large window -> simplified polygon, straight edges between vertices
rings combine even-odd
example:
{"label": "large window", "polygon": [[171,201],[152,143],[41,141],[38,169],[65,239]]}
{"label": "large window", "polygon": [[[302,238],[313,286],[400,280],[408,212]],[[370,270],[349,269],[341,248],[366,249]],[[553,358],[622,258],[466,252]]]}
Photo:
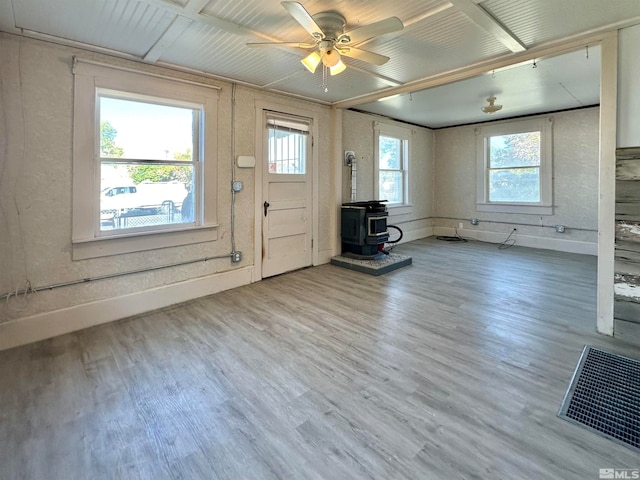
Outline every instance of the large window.
{"label": "large window", "polygon": [[202,106],[171,102],[163,99],[108,90],[97,89],[99,120],[96,124],[100,141],[100,235],[116,234],[120,231],[153,231],[165,229],[177,225],[197,225],[201,224],[199,206],[200,202],[202,165],[198,140],[201,136],[202,128],[201,116]]}
{"label": "large window", "polygon": [[546,118],[516,122],[503,123],[481,128],[478,132],[478,199],[477,208],[481,211],[542,214],[552,214],[552,197],[551,121]]}
{"label": "large window", "polygon": [[376,199],[388,201],[389,206],[400,206],[409,204],[408,193],[408,170],[411,132],[408,130],[379,124],[375,128],[375,148],[377,184],[375,190]]}
{"label": "large window", "polygon": [[216,156],[218,87],[139,72],[77,59],[74,64],[73,244],[74,260],[214,240],[216,236]]}

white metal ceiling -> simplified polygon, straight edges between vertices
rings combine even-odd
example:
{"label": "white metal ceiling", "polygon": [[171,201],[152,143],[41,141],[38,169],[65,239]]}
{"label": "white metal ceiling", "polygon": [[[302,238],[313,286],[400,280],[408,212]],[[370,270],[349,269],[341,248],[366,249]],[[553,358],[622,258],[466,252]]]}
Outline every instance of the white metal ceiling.
{"label": "white metal ceiling", "polygon": [[[513,42],[529,48],[606,26],[640,22],[640,0],[406,0],[393,2],[388,0],[302,0],[304,6],[311,14],[336,10],[347,19],[346,31],[392,16],[398,16],[405,25],[405,29],[366,42],[359,47],[392,57],[386,65],[376,66],[348,58],[348,71],[329,79],[329,92],[323,92],[321,68],[313,75],[303,69],[299,60],[306,54],[304,50],[289,48],[249,49],[245,43],[259,41],[310,41],[309,35],[276,0],[0,0],[0,29],[13,33],[37,33],[86,45],[111,49],[148,61],[181,66],[248,83],[263,88],[290,93],[325,103],[340,102],[412,83],[437,74],[511,55],[512,51],[496,31],[511,32]],[[464,82],[464,92],[454,85],[438,89],[438,101],[451,105],[459,101],[459,108],[448,109],[448,122],[465,123],[477,117],[477,100],[487,96],[486,78],[481,76]],[[426,102],[432,94],[415,92],[410,105],[390,100],[382,110],[378,101],[357,107],[425,125],[441,125],[424,113],[433,110]],[[581,95],[592,101],[590,94],[597,79],[590,70],[577,79],[569,61],[557,61],[553,68],[554,82],[582,102]],[[521,95],[513,93],[509,103],[516,111],[549,110],[555,108],[550,99],[561,97],[561,93],[550,93],[549,86],[542,85]],[[502,84],[498,90],[511,93],[512,89]],[[514,85],[524,89],[526,82]],[[477,98],[471,102],[471,91]]]}

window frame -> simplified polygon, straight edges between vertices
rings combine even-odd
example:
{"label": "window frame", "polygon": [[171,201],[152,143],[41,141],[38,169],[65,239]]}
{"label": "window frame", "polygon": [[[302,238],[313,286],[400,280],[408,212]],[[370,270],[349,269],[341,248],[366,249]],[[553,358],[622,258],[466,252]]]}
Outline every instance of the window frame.
{"label": "window frame", "polygon": [[[95,236],[104,237],[112,237],[130,234],[147,234],[181,228],[186,228],[201,225],[201,198],[203,189],[201,180],[204,166],[201,141],[204,128],[204,105],[146,95],[135,94],[128,92],[118,91],[96,87],[96,138],[98,142],[96,149],[96,157],[99,163],[98,168],[100,174],[105,163],[118,163],[134,165],[156,165],[191,166],[193,170],[193,178],[192,187],[195,187],[194,204],[195,210],[194,221],[182,223],[169,223],[104,231],[99,223]],[[106,98],[187,109],[197,112],[198,121],[196,129],[192,118],[193,138],[191,161],[168,159],[164,160],[127,157],[103,157],[101,149],[101,131],[102,117],[100,109],[101,98]],[[98,204],[98,210],[96,214],[100,216],[102,205]],[[134,193],[137,187],[133,185]],[[101,183],[99,189],[103,188]]]}
{"label": "window frame", "polygon": [[[408,178],[411,155],[411,140],[413,131],[411,129],[374,122],[374,198],[379,200],[380,190],[380,142],[380,136],[401,140],[402,157],[401,159],[402,167],[402,203],[388,203],[387,206],[392,213],[397,214],[411,213],[410,195]],[[400,171],[384,169],[381,171]]]}
{"label": "window frame", "polygon": [[[476,207],[477,211],[485,212],[548,215],[553,215],[553,157],[552,146],[553,142],[552,131],[553,117],[541,117],[532,119],[502,122],[484,127],[476,128],[477,195]],[[529,132],[540,131],[540,164],[539,168],[540,190],[540,202],[522,202],[489,201],[489,181],[490,176],[489,139],[495,136],[509,135]]]}
{"label": "window frame", "polygon": [[[74,58],[73,192],[72,241],[74,260],[128,253],[217,240],[217,115],[219,87],[161,75],[135,71],[130,69]],[[123,93],[123,97],[130,96],[152,97],[165,100],[167,104],[202,105],[200,145],[201,177],[197,179],[201,193],[196,211],[200,211],[200,222],[167,225],[163,228],[129,231],[121,230],[116,234],[101,234],[99,216],[101,165],[98,93],[101,89]]]}

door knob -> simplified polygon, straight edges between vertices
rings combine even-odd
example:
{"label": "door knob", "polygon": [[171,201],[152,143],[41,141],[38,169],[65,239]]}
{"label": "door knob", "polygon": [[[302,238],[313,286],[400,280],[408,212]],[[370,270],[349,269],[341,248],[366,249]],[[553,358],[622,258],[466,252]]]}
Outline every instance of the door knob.
{"label": "door knob", "polygon": [[267,216],[268,208],[270,205],[268,201],[265,201],[263,205],[264,209],[264,214],[265,218]]}

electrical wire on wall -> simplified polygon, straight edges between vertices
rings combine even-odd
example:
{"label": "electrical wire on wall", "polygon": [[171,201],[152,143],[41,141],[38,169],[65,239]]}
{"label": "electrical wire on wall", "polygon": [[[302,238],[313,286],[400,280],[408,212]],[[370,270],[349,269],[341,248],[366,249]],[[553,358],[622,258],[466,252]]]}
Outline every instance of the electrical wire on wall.
{"label": "electrical wire on wall", "polygon": [[[9,247],[5,252],[11,265],[9,273],[13,281],[17,266],[21,258],[24,270],[24,277],[19,282],[27,285],[26,291],[30,289],[28,253],[26,248],[25,233],[20,206],[16,196],[20,189],[18,185],[23,175],[23,171],[29,161],[26,154],[27,144],[27,129],[24,97],[23,74],[23,68],[22,63],[24,39],[21,35],[18,42],[17,63],[17,75],[19,96],[20,114],[19,120],[12,115],[12,121],[20,125],[22,138],[16,142],[19,146],[20,160],[17,167],[12,168],[9,162],[8,150],[9,136],[5,136],[0,146],[2,150],[0,170],[0,188],[6,188],[5,183],[13,183],[9,189],[12,193],[10,202],[6,206],[0,201],[0,218],[5,222],[5,232],[11,232],[9,216],[14,212],[19,234],[17,239],[11,235],[7,235]],[[9,108],[3,108],[2,115],[3,131],[7,131]],[[3,106],[8,104],[3,97]],[[5,89],[0,89],[0,94],[4,93]]]}
{"label": "electrical wire on wall", "polygon": [[[498,244],[498,250],[504,250],[510,248],[516,244],[516,238],[511,237],[518,231],[514,227],[504,240]],[[461,242],[466,243],[468,240],[464,238],[459,235],[457,227],[454,227],[455,234],[452,236],[437,236],[436,239],[438,240],[450,242]],[[492,242],[486,242],[489,243],[494,243]]]}
{"label": "electrical wire on wall", "polygon": [[[236,83],[232,83],[231,106],[231,166],[232,186],[235,181],[235,121],[236,99]],[[235,232],[235,211],[236,191],[232,187],[231,192],[232,192],[231,203],[231,217],[230,221],[231,253],[232,257],[236,253]]]}
{"label": "electrical wire on wall", "polygon": [[[206,257],[202,258],[169,264],[150,267],[85,278],[43,286],[38,286],[34,287],[28,279],[26,282],[26,287],[21,289],[17,288],[13,291],[1,295],[0,298],[4,298],[8,306],[10,299],[21,300],[23,304],[27,301],[27,297],[32,294],[42,291],[51,290],[95,281],[111,279],[130,275],[146,273],[164,269],[188,265],[216,259],[233,258],[236,253],[235,232],[235,199],[236,192],[232,189],[231,206],[231,223],[230,227],[231,249],[231,253]],[[236,84],[232,83],[231,108],[231,169],[232,185],[235,180],[235,120]],[[14,310],[21,311],[25,309],[26,305],[23,307],[15,307]],[[25,260],[25,270],[26,268],[26,258]]]}
{"label": "electrical wire on wall", "polygon": [[455,233],[453,236],[437,236],[436,239],[438,240],[452,242],[467,242],[467,239],[463,238],[458,234],[457,227],[454,227]]}
{"label": "electrical wire on wall", "polygon": [[498,249],[503,250],[509,248],[515,245],[516,244],[516,240],[515,238],[511,238],[512,236],[517,230],[516,228],[513,228],[511,232],[510,232],[505,240],[499,244]]}

